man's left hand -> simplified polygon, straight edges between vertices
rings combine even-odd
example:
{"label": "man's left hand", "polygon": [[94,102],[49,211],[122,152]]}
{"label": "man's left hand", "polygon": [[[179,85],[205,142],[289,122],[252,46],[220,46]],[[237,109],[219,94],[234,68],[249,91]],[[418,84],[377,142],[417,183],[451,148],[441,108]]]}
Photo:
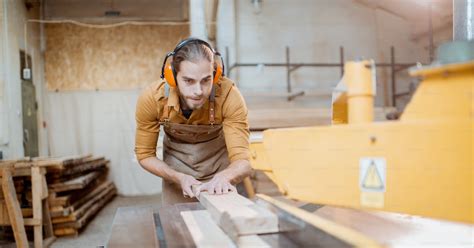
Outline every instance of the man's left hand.
{"label": "man's left hand", "polygon": [[209,182],[203,183],[204,184],[198,186],[196,192],[194,192],[197,198],[198,195],[199,197],[200,192],[207,191],[209,195],[210,194],[215,194],[219,195],[221,194],[225,194],[229,192],[237,192],[236,187],[232,185],[230,181],[232,181],[226,175],[222,173],[217,173]]}

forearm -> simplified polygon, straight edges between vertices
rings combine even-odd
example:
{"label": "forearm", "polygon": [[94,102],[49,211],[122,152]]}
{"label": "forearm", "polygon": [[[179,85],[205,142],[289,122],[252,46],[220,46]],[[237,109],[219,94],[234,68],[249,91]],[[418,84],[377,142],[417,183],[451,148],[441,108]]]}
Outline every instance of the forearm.
{"label": "forearm", "polygon": [[251,168],[250,164],[248,160],[237,160],[233,162],[227,168],[217,174],[217,175],[226,177],[233,185],[240,183],[243,179],[251,174]]}
{"label": "forearm", "polygon": [[179,180],[182,173],[176,171],[172,169],[164,162],[155,157],[149,157],[144,159],[139,162],[142,167],[149,172],[164,179],[168,181],[171,181],[177,184],[179,184],[180,180]]}

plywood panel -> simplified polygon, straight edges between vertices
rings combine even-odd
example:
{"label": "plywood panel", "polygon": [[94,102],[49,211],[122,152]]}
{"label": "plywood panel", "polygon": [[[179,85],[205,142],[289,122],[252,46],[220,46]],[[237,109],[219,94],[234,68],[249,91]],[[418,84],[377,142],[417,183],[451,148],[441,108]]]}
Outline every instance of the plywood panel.
{"label": "plywood panel", "polygon": [[83,27],[71,24],[46,24],[45,76],[48,90],[74,90],[117,89],[131,89],[141,87],[159,79],[162,61],[166,53],[174,48],[175,44],[180,40],[189,36],[189,25],[134,25],[121,26],[107,29]]}

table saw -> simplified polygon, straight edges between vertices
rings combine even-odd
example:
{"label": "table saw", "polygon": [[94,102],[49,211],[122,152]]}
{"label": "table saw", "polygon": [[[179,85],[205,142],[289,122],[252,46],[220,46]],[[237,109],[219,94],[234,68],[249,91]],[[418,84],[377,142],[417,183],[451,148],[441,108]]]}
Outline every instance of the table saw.
{"label": "table saw", "polygon": [[[373,122],[373,110],[375,91],[375,68],[371,60],[347,62],[345,66],[345,73],[333,96],[332,126],[274,129],[264,131],[262,140],[251,144],[252,157],[251,162],[253,168],[265,172],[276,184],[285,197],[275,198],[260,194],[244,207],[261,208],[277,217],[277,230],[269,229],[262,233],[245,233],[245,229],[239,229],[231,212],[224,212],[227,222],[213,216],[215,206],[204,202],[196,203],[178,204],[170,208],[119,209],[115,218],[108,247],[128,245],[135,246],[173,247],[180,246],[200,246],[337,247],[357,246],[363,247],[437,245],[446,246],[472,246],[474,229],[473,149],[474,103],[474,41],[450,43],[440,47],[438,60],[430,66],[416,66],[409,71],[411,75],[422,80],[418,89],[398,121]],[[134,238],[128,239],[120,233],[120,222],[127,220],[127,233]],[[205,242],[213,238],[217,232],[225,235],[216,246]],[[251,239],[239,239],[253,234]]]}

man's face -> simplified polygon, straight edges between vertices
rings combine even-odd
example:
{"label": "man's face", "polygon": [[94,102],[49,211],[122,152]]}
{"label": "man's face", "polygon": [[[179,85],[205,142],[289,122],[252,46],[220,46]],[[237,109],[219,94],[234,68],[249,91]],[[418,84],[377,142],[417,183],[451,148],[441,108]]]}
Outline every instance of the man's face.
{"label": "man's face", "polygon": [[187,61],[181,61],[179,71],[177,74],[177,85],[179,90],[181,107],[183,109],[200,109],[204,104],[208,98],[211,92],[212,87],[212,83],[213,69],[212,63],[204,59],[195,62]]}

